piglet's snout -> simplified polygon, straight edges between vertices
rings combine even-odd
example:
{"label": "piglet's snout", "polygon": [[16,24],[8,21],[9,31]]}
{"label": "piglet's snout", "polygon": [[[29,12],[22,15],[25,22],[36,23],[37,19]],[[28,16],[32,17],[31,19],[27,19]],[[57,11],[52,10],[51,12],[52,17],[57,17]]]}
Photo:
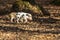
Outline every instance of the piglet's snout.
{"label": "piglet's snout", "polygon": [[29,19],[32,20],[32,17]]}
{"label": "piglet's snout", "polygon": [[33,20],[32,17],[29,17],[28,20],[31,21]]}

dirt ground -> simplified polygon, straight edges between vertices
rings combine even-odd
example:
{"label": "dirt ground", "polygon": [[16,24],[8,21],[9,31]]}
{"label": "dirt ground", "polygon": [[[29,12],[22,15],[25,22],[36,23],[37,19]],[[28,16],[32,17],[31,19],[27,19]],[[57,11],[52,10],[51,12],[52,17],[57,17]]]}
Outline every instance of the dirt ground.
{"label": "dirt ground", "polygon": [[48,18],[43,17],[39,17],[41,18],[38,18],[33,21],[29,23],[23,24],[25,23],[10,23],[10,21],[8,21],[0,19],[0,40],[60,40],[60,20],[58,19],[51,18],[47,17]]}
{"label": "dirt ground", "polygon": [[60,34],[56,34],[48,33],[43,33],[31,32],[26,32],[28,31],[22,32],[23,31],[16,32],[4,31],[1,30],[0,33],[0,40],[60,40]]}

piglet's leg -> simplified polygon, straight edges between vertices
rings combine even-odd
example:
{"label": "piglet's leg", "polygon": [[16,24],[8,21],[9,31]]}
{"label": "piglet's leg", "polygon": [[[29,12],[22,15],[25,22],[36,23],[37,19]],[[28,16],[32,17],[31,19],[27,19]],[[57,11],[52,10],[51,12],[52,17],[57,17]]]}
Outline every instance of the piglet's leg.
{"label": "piglet's leg", "polygon": [[25,22],[24,20],[24,23],[27,23],[27,18],[24,18]]}
{"label": "piglet's leg", "polygon": [[12,23],[14,18],[12,17],[11,17],[11,21]]}
{"label": "piglet's leg", "polygon": [[17,18],[17,23],[19,23],[19,18]]}
{"label": "piglet's leg", "polygon": [[22,22],[23,24],[23,18],[19,20]]}

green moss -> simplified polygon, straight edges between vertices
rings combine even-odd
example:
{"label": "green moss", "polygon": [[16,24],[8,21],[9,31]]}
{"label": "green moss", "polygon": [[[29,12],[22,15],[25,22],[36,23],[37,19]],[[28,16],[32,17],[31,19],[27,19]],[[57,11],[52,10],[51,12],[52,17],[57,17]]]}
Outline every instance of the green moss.
{"label": "green moss", "polygon": [[37,12],[35,11],[39,12],[40,8],[36,5],[33,5],[28,2],[29,1],[24,1],[20,0],[15,3],[18,5],[19,5],[19,9],[21,10],[25,9],[26,10],[30,10],[34,12]]}

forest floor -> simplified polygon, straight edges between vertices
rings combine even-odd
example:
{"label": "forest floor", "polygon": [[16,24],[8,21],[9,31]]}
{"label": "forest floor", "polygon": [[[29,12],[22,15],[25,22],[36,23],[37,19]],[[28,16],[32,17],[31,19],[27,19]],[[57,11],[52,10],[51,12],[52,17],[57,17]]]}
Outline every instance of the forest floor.
{"label": "forest floor", "polygon": [[55,18],[57,17],[50,18],[48,17],[40,17],[36,19],[34,20],[36,21],[31,21],[31,22],[24,24],[26,23],[14,23],[16,22],[12,23],[9,21],[3,20],[1,17],[0,20],[0,40],[60,40],[60,18],[59,20],[60,17]]}

